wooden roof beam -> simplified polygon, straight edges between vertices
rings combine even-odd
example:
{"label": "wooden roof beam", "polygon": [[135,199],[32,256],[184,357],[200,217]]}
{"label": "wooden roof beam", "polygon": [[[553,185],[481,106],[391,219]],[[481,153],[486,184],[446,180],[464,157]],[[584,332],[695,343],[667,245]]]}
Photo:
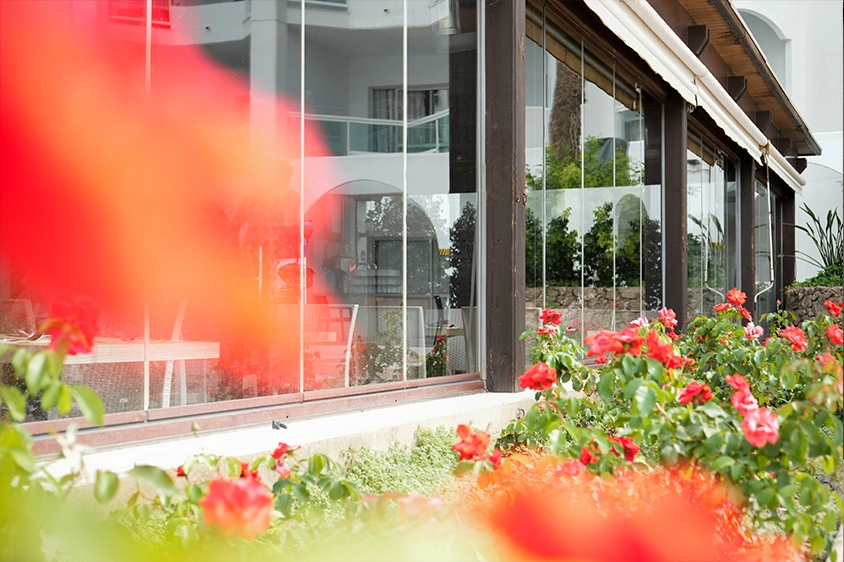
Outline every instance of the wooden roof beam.
{"label": "wooden roof beam", "polygon": [[688,27],[687,36],[687,44],[694,54],[699,57],[711,41],[711,33],[707,25],[693,25]]}

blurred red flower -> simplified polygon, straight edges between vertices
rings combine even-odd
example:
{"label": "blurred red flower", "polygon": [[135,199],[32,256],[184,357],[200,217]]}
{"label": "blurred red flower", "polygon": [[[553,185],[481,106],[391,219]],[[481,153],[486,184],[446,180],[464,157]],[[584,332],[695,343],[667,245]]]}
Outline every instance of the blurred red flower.
{"label": "blurred red flower", "polygon": [[824,305],[828,308],[830,315],[835,316],[833,317],[838,317],[842,315],[842,308],[844,308],[844,302],[837,302],[829,300],[824,301]]}
{"label": "blurred red flower", "polygon": [[808,344],[803,330],[794,326],[786,326],[788,327],[781,328],[778,335],[787,340],[792,344],[792,347],[795,352],[800,352],[806,349]]}
{"label": "blurred red flower", "polygon": [[702,384],[696,381],[692,381],[681,393],[679,397],[679,404],[687,404],[695,400],[699,405],[713,398],[710,387],[706,384]]}
{"label": "blurred red flower", "polygon": [[557,380],[557,376],[556,371],[545,363],[540,361],[533,366],[518,379],[521,388],[536,390],[548,390]]}
{"label": "blurred red flower", "polygon": [[779,438],[779,425],[776,414],[765,408],[758,408],[747,413],[741,426],[747,440],[755,447],[762,447],[767,443],[775,444]]}
{"label": "blurred red flower", "polygon": [[557,325],[561,324],[562,314],[561,312],[556,310],[550,309],[544,309],[540,315],[540,319],[543,324],[553,324]]}
{"label": "blurred red flower", "polygon": [[837,324],[833,324],[827,328],[826,332],[826,336],[829,340],[831,344],[836,345],[844,345],[844,332]]}
{"label": "blurred red flower", "polygon": [[77,302],[66,299],[59,299],[52,304],[50,314],[51,318],[41,327],[42,331],[51,336],[50,348],[54,350],[72,355],[91,352],[94,344],[94,339],[98,331],[99,310],[90,303],[82,301]]}
{"label": "blurred red flower", "polygon": [[[625,459],[629,462],[634,462],[636,454],[640,451],[640,447],[637,446],[632,438],[624,436],[612,436],[607,439],[612,442],[618,443],[622,447]],[[617,454],[616,449],[612,449],[613,454]]]}
{"label": "blurred red flower", "polygon": [[743,305],[746,301],[746,293],[739,291],[736,287],[727,292],[726,300],[732,304],[737,307]]}
{"label": "blurred red flower", "polygon": [[457,433],[461,440],[451,446],[453,451],[458,452],[460,461],[469,460],[467,461],[483,458],[490,441],[490,435],[482,431],[473,432],[469,426],[461,423],[457,428]]}
{"label": "blurred red flower", "polygon": [[272,504],[272,496],[265,486],[252,478],[242,478],[235,480],[217,479],[210,482],[208,494],[199,501],[207,525],[217,527],[223,536],[232,537],[239,536],[250,541],[268,529],[271,520]]}

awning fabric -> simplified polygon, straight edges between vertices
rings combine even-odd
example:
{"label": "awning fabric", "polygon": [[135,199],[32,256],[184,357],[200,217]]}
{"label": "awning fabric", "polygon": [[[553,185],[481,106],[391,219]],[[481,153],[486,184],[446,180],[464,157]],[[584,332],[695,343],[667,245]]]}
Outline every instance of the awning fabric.
{"label": "awning fabric", "polygon": [[806,181],[791,165],[729,95],[725,89],[704,65],[645,0],[585,0],[585,4],[601,19],[603,23],[625,43],[639,54],[645,62],[689,103],[705,110],[726,135],[744,149],[760,164],[764,164],[763,154],[769,154],[767,160],[771,170],[796,192],[801,193]]}

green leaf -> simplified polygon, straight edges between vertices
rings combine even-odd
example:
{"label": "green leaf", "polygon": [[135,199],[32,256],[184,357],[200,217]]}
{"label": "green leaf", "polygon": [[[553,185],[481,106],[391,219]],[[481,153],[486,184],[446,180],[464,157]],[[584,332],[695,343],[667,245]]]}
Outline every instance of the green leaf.
{"label": "green leaf", "polygon": [[192,484],[187,488],[186,492],[189,499],[192,503],[197,504],[203,496],[202,490],[197,484]]}
{"label": "green leaf", "polygon": [[286,518],[290,517],[292,510],[294,499],[290,494],[284,494],[277,497],[275,504],[275,508],[283,514]]}
{"label": "green leaf", "polygon": [[787,371],[782,373],[780,379],[782,385],[785,389],[789,390],[793,389],[796,385],[797,381],[795,376],[791,371]]}
{"label": "green leaf", "polygon": [[454,476],[460,477],[471,472],[474,468],[474,463],[467,461],[460,461],[455,467],[453,471]]}
{"label": "green leaf", "polygon": [[334,500],[338,500],[342,498],[347,494],[347,490],[345,486],[340,482],[336,481],[331,484],[328,490],[329,495],[330,499]]}
{"label": "green leaf", "polygon": [[16,387],[0,386],[0,393],[9,410],[10,414],[15,421],[22,422],[26,416],[26,401],[24,396]]}
{"label": "green leaf", "polygon": [[127,472],[135,478],[140,483],[152,489],[160,496],[165,497],[169,497],[177,494],[178,490],[169,475],[164,471],[156,467],[147,465],[139,465]]}
{"label": "green leaf", "polygon": [[42,410],[47,411],[51,410],[56,407],[61,393],[62,383],[58,380],[52,380],[42,395],[41,400],[41,406]]}
{"label": "green leaf", "polygon": [[634,397],[634,412],[644,418],[651,415],[655,407],[657,399],[657,395],[655,390],[647,383],[639,387],[636,391]]}
{"label": "green leaf", "polygon": [[242,467],[240,463],[237,459],[230,457],[220,457],[217,463],[218,470],[221,464],[225,475],[227,475],[231,478],[237,478],[241,476],[242,472]]}
{"label": "green leaf", "polygon": [[704,450],[707,456],[712,456],[717,453],[722,449],[723,443],[723,438],[719,433],[715,433],[704,442]]}
{"label": "green leaf", "polygon": [[26,366],[31,356],[31,352],[25,348],[19,348],[14,355],[12,359],[12,365],[16,375],[21,379],[26,371]]}
{"label": "green leaf", "polygon": [[88,387],[80,385],[75,385],[68,388],[84,417],[90,422],[98,426],[103,426],[104,407],[98,395]]}
{"label": "green leaf", "polygon": [[34,396],[38,394],[43,387],[48,376],[47,365],[47,357],[42,353],[35,353],[30,359],[26,368],[25,380],[29,393]]}
{"label": "green leaf", "polygon": [[34,456],[29,449],[20,447],[14,447],[7,449],[15,462],[21,469],[30,474],[34,473],[36,468]]}
{"label": "green leaf", "polygon": [[292,486],[292,492],[296,499],[302,503],[308,502],[310,498],[310,494],[307,489],[305,485],[301,483],[297,483]]}
{"label": "green leaf", "polygon": [[775,494],[773,489],[769,487],[762,489],[756,496],[756,499],[760,507],[768,507],[768,506],[774,498]]}
{"label": "green leaf", "polygon": [[615,374],[611,371],[602,374],[598,385],[598,391],[599,395],[604,402],[608,403],[613,401],[613,387],[615,378]]}
{"label": "green leaf", "polygon": [[709,401],[700,406],[700,409],[710,417],[716,419],[720,418],[727,417],[726,412],[718,405],[711,401]]}
{"label": "green leaf", "polygon": [[61,383],[61,388],[59,397],[58,402],[58,412],[60,416],[64,416],[69,413],[72,407],[72,395],[69,387],[66,383]]}
{"label": "green leaf", "polygon": [[316,476],[320,475],[326,466],[327,464],[327,460],[325,456],[321,454],[315,454],[310,458],[309,462],[308,471],[311,475]]}
{"label": "green leaf", "polygon": [[632,399],[635,394],[636,390],[640,387],[643,382],[643,379],[632,379],[625,385],[623,393],[624,398],[629,400]]}
{"label": "green leaf", "polygon": [[94,490],[95,499],[100,503],[107,503],[114,495],[118,487],[118,478],[116,474],[110,471],[102,471],[98,470],[97,472]]}
{"label": "green leaf", "polygon": [[133,507],[133,514],[137,520],[141,523],[145,523],[149,520],[150,516],[150,511],[149,507],[145,504],[138,504]]}
{"label": "green leaf", "polygon": [[735,460],[728,456],[724,455],[715,460],[711,465],[713,469],[719,471],[723,469],[735,465]]}

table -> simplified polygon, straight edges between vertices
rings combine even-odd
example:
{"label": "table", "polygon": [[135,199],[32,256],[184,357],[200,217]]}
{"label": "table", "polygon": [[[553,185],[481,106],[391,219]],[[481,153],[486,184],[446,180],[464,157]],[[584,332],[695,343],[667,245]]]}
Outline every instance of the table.
{"label": "table", "polygon": [[[95,338],[92,353],[87,354],[69,355],[65,358],[65,365],[142,362],[146,359],[150,361],[175,361],[213,359],[218,359],[220,354],[220,342],[188,341],[151,341],[145,357],[143,341],[136,340],[126,341],[115,338]],[[45,349],[50,343],[50,339],[46,337],[36,341],[31,341],[25,338],[1,338],[0,342],[23,346],[34,350]],[[11,361],[11,355],[7,355],[1,361]]]}

